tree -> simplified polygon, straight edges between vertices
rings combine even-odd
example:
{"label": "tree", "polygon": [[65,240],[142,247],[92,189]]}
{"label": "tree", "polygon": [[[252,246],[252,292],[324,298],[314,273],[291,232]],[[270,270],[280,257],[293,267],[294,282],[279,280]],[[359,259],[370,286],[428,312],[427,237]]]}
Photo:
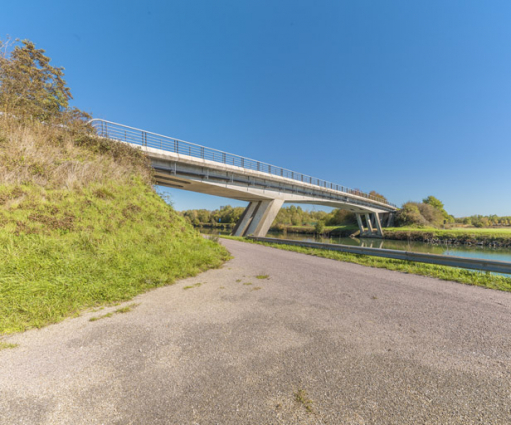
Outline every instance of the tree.
{"label": "tree", "polygon": [[386,197],[373,190],[368,194],[372,197],[372,198],[378,201],[386,203],[388,202]]}
{"label": "tree", "polygon": [[50,58],[46,56],[44,50],[36,48],[34,43],[28,40],[23,40],[14,47],[9,55],[8,51],[9,43],[0,42],[0,47],[3,52],[0,56],[0,109],[4,112],[20,117],[29,116],[42,120],[61,118],[64,113],[74,114],[80,116],[81,112],[75,109],[71,110],[69,106],[69,100],[73,98],[64,78],[64,68],[50,65]]}
{"label": "tree", "polygon": [[315,226],[315,230],[316,234],[320,235],[324,233],[325,227],[325,223],[323,220],[319,220],[316,224]]}
{"label": "tree", "polygon": [[427,198],[423,199],[423,203],[426,204],[430,205],[442,213],[443,217],[443,219],[447,221],[448,222],[454,222],[454,221],[453,217],[448,214],[444,208],[444,204],[439,200],[433,196],[428,196]]}

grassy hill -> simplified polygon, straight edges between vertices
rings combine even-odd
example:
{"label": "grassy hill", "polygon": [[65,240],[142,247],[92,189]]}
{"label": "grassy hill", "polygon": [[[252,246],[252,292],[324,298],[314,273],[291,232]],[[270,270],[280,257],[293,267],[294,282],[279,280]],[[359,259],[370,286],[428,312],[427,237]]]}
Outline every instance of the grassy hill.
{"label": "grassy hill", "polygon": [[49,126],[37,122],[25,123],[3,116],[0,123],[0,334],[12,333],[57,322],[84,309],[126,300],[146,290],[173,283],[177,279],[196,274],[211,267],[219,267],[228,257],[228,252],[218,244],[203,238],[155,193],[151,185],[151,170],[145,157],[138,151],[127,146],[98,139],[83,131]]}

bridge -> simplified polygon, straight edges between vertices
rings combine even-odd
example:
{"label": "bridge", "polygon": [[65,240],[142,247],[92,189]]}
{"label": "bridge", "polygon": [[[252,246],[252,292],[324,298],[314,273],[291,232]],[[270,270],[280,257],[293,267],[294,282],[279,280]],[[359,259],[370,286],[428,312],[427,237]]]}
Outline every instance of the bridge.
{"label": "bridge", "polygon": [[269,229],[279,210],[285,202],[291,203],[312,204],[344,209],[355,213],[360,231],[362,236],[383,237],[383,227],[392,225],[396,206],[377,197],[333,183],[273,165],[151,132],[100,119],[94,119],[89,122],[95,129],[98,136],[136,146],[144,152],[150,160],[155,173],[155,182],[159,185],[250,202],[233,230],[233,235],[264,237]]}

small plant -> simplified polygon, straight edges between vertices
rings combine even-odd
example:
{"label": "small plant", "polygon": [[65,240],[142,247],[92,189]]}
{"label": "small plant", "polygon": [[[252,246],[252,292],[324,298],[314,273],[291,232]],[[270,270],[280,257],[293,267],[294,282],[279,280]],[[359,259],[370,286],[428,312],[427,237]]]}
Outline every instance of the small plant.
{"label": "small plant", "polygon": [[196,283],[196,284],[183,287],[184,290],[192,289],[193,288],[199,287],[203,284],[200,282]]}
{"label": "small plant", "polygon": [[7,343],[0,341],[0,350],[7,349],[12,349],[18,347],[18,344]]}
{"label": "small plant", "polygon": [[239,283],[243,280],[240,279],[237,279],[236,282]]}
{"label": "small plant", "polygon": [[242,284],[247,286],[249,285],[252,285],[252,283],[250,282],[246,282]]}
{"label": "small plant", "polygon": [[139,305],[138,303],[133,303],[129,305],[115,310],[115,311],[107,313],[107,314],[90,318],[89,321],[93,322],[104,318],[109,318],[113,316],[115,314],[123,314],[132,311],[135,307]]}
{"label": "small plant", "polygon": [[212,234],[208,236],[208,239],[213,242],[215,243],[219,243],[219,235],[217,234]]}
{"label": "small plant", "polygon": [[309,413],[313,413],[312,399],[311,401],[308,397],[308,396],[307,392],[303,389],[299,389],[294,395],[295,395],[295,401],[296,401],[302,405]]}
{"label": "small plant", "polygon": [[269,275],[265,275],[261,274],[262,275],[257,275],[256,278],[261,280],[268,279],[269,279]]}
{"label": "small plant", "polygon": [[262,287],[256,287],[252,288],[252,291],[254,291],[262,289]]}
{"label": "small plant", "polygon": [[113,313],[118,313],[123,314],[131,311],[140,304],[136,303],[133,303],[129,305],[118,309]]}

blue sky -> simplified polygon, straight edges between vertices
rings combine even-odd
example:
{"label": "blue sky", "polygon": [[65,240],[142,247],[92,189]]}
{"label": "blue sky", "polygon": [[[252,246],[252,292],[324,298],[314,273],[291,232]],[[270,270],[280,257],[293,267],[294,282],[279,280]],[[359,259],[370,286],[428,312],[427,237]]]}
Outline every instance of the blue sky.
{"label": "blue sky", "polygon": [[[3,4],[0,16],[0,37],[28,38],[47,51],[54,65],[65,66],[67,80],[75,99],[74,104],[98,117],[160,133],[278,165],[364,191],[376,190],[398,205],[432,195],[442,200],[448,212],[457,216],[488,214],[511,215],[511,1],[342,1],[264,1],[128,1],[90,1],[84,2],[28,0]],[[171,190],[175,209],[212,208],[228,204],[244,205],[225,199]]]}

